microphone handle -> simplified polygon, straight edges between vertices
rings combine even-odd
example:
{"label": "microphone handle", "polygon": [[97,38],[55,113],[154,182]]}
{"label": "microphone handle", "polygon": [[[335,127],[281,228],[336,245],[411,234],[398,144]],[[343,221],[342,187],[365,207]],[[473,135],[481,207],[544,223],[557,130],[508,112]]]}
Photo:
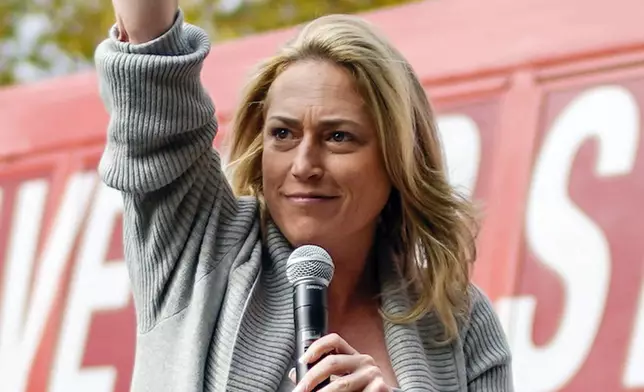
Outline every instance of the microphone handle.
{"label": "microphone handle", "polygon": [[[328,333],[326,286],[313,281],[307,281],[296,285],[294,291],[294,312],[296,336],[296,352],[297,358],[301,357],[315,340],[320,338]],[[313,363],[307,364],[296,363],[296,380],[299,383],[306,373],[316,364],[324,358],[324,356]],[[326,379],[315,387],[312,391],[318,391],[330,383],[330,379]]]}

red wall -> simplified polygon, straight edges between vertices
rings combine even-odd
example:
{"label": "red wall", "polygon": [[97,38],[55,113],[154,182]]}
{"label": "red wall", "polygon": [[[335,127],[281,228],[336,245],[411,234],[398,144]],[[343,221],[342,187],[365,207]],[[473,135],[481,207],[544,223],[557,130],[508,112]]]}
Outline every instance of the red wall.
{"label": "red wall", "polygon": [[[637,0],[606,1],[494,0],[483,2],[457,0],[424,2],[368,15],[400,47],[419,73],[437,109],[452,178],[486,208],[475,279],[496,303],[514,352],[515,381],[518,391],[644,391],[644,213],[644,30],[641,20],[644,4]],[[94,74],[86,74],[0,90],[0,379],[5,391],[128,391],[134,352],[134,317],[122,251],[120,197],[99,183],[95,170],[104,142],[107,116],[99,100]],[[219,109],[223,135],[243,78],[257,60],[270,54],[292,31],[288,30],[215,46],[204,70],[204,81]]]}

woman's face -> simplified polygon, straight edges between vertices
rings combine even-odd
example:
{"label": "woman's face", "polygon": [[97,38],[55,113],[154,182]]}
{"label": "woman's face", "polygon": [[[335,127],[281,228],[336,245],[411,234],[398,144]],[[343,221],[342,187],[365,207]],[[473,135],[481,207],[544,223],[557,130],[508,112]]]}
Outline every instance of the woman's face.
{"label": "woman's face", "polygon": [[363,102],[348,71],[336,65],[322,61],[303,61],[291,65],[273,82],[268,94],[263,141],[263,154],[262,159],[264,196],[272,218],[292,245],[314,244],[330,249],[341,243],[359,245],[372,242],[378,217],[389,197],[391,184],[384,166],[376,131]]}

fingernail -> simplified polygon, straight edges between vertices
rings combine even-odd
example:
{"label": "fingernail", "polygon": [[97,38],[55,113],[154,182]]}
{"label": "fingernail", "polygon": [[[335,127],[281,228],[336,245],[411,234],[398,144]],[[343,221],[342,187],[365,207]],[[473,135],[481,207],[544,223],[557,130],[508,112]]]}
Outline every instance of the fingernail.
{"label": "fingernail", "polygon": [[290,379],[295,383],[295,380],[296,372],[295,368],[293,368],[289,371],[289,375],[288,373]]}
{"label": "fingernail", "polygon": [[306,364],[308,362],[307,359],[307,355],[305,354],[301,356],[298,360],[299,363],[302,364]]}

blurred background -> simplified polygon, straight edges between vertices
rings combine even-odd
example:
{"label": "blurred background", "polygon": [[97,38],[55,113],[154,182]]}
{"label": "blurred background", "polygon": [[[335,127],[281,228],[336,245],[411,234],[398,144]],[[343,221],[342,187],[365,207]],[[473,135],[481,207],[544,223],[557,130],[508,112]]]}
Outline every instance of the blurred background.
{"label": "blurred background", "polygon": [[[484,212],[474,279],[493,300],[513,350],[516,391],[644,392],[644,160],[642,131],[644,100],[644,4],[641,0],[433,0],[429,1],[181,0],[188,21],[207,29],[215,45],[203,69],[203,82],[215,102],[221,129],[214,144],[225,153],[225,134],[242,85],[256,63],[271,54],[296,32],[298,24],[327,13],[358,13],[373,23],[403,52],[417,72],[435,108],[450,180],[462,192],[479,202]],[[120,195],[102,185],[95,172],[104,144],[108,116],[99,97],[92,55],[114,21],[110,0],[0,0],[0,392],[127,392],[134,362],[135,318],[123,256]]]}
{"label": "blurred background", "polygon": [[[1,0],[0,6],[0,84],[9,84],[30,82],[54,76],[67,74],[91,68],[94,49],[114,22],[112,3],[108,0]],[[215,43],[301,23],[321,15],[331,13],[354,13],[409,2],[409,0],[344,0],[322,1],[296,0],[185,0],[180,3],[186,15],[186,20],[206,29]]]}

